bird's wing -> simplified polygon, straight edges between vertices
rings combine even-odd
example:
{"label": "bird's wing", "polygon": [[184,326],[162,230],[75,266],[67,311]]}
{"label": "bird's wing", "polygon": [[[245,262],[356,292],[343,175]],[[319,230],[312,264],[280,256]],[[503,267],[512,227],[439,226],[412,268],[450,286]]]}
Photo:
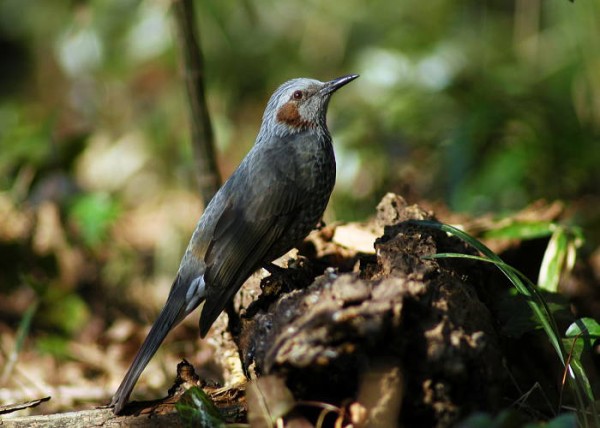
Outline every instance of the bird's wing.
{"label": "bird's wing", "polygon": [[295,185],[293,169],[282,170],[275,159],[286,155],[282,153],[264,153],[252,163],[252,171],[248,170],[243,183],[238,180],[235,192],[231,192],[217,221],[205,258],[207,269],[204,276],[207,288],[206,299],[200,319],[200,333],[203,338],[213,323],[229,301],[248,277],[265,262],[264,258],[273,244],[277,242],[284,234],[297,215],[299,204],[303,198]]}

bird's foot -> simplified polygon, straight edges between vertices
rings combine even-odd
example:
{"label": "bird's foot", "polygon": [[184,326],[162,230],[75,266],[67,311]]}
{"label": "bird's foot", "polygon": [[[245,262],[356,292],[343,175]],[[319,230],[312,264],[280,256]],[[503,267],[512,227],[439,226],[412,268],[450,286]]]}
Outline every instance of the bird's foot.
{"label": "bird's foot", "polygon": [[269,295],[274,294],[278,294],[281,292],[288,292],[295,289],[306,287],[315,279],[310,265],[307,265],[307,259],[302,257],[298,260],[292,259],[288,261],[288,267],[284,268],[271,263],[262,267],[271,274],[261,281],[261,288],[263,292]]}

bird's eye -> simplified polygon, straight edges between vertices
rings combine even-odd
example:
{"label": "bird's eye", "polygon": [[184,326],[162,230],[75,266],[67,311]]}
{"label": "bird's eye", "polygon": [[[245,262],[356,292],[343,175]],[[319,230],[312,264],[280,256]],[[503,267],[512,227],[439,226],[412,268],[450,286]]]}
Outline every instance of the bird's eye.
{"label": "bird's eye", "polygon": [[303,98],[303,92],[299,90],[298,90],[293,93],[293,99],[295,100],[299,100]]}

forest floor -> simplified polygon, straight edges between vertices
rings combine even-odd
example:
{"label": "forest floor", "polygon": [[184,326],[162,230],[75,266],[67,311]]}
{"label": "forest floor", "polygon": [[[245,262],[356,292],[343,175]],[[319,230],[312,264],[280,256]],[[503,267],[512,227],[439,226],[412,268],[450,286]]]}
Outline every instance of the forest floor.
{"label": "forest floor", "polygon": [[[69,340],[57,341],[55,332],[36,321],[63,315],[77,323],[78,311],[65,304],[57,315],[43,301],[45,295],[36,290],[34,275],[24,277],[22,286],[5,291],[0,302],[0,377],[0,404],[10,404],[51,397],[46,401],[21,405],[25,410],[5,408],[0,424],[11,428],[35,423],[41,426],[133,425],[170,426],[187,424],[174,417],[174,404],[189,386],[201,386],[229,424],[252,422],[252,426],[271,426],[285,414],[285,426],[454,426],[479,411],[494,415],[511,408],[523,422],[550,420],[574,402],[564,382],[562,366],[547,337],[537,328],[523,298],[515,293],[495,266],[473,260],[430,257],[440,253],[478,254],[461,240],[414,220],[436,220],[457,225],[475,236],[497,224],[491,217],[474,219],[452,214],[438,207],[431,210],[406,203],[400,196],[389,194],[382,199],[372,220],[365,223],[334,223],[313,232],[300,247],[278,261],[285,269],[273,275],[261,271],[251,277],[237,296],[232,310],[220,317],[205,341],[198,338],[197,317],[190,317],[171,334],[142,377],[133,397],[164,397],[182,357],[192,364],[178,366],[179,382],[167,399],[133,403],[119,419],[106,409],[92,410],[107,403],[149,328],[124,315],[116,316],[107,292],[85,288],[81,295],[92,310]],[[559,330],[564,332],[574,318],[600,316],[600,253],[598,249],[561,277],[560,292],[548,297],[550,303],[564,310],[555,312]],[[548,236],[534,239],[484,239],[503,260],[535,281],[548,245]],[[35,247],[35,236],[27,240],[10,239],[5,221],[1,253],[31,258],[37,263],[57,263],[63,275],[73,254],[45,256],[23,247]],[[512,217],[512,221],[556,222],[566,215],[560,204],[537,204]],[[598,387],[596,372],[599,362],[597,348],[584,363],[593,388]],[[71,299],[69,292],[59,298]],[[101,260],[103,255],[87,255]]]}

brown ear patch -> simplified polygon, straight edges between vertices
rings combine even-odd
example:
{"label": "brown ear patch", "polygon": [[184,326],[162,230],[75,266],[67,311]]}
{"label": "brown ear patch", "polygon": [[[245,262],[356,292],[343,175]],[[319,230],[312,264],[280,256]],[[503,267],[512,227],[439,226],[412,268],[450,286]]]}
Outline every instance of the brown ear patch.
{"label": "brown ear patch", "polygon": [[290,127],[299,128],[310,127],[311,123],[308,121],[303,119],[300,114],[297,106],[295,102],[289,101],[280,108],[277,113],[276,117],[277,121],[284,123]]}

